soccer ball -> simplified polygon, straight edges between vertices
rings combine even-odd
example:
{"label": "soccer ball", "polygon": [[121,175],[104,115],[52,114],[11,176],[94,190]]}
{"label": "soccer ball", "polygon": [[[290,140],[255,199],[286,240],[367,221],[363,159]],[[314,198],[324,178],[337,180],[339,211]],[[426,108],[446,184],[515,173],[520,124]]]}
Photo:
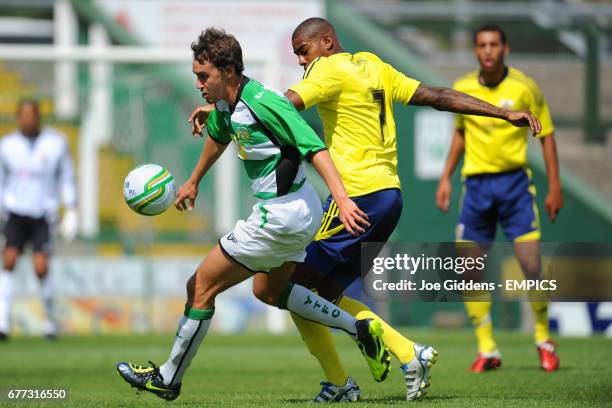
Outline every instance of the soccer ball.
{"label": "soccer ball", "polygon": [[168,170],[161,166],[154,164],[146,163],[141,165],[130,171],[125,179],[123,188],[124,198],[128,206],[134,211],[139,214],[149,216],[160,214],[168,208],[175,201],[177,193],[174,178]]}

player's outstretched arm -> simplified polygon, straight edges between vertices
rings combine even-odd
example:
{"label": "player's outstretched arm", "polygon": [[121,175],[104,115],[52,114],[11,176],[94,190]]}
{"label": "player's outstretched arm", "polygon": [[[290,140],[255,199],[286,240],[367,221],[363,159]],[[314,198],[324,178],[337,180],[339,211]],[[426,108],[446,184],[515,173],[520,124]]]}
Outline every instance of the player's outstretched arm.
{"label": "player's outstretched arm", "polygon": [[[211,137],[206,140],[199,159],[190,177],[179,189],[175,203],[175,207],[180,211],[193,209],[198,192],[198,184],[206,173],[227,148],[227,144],[223,144],[216,141]],[[186,201],[190,202],[187,205]]]}
{"label": "player's outstretched arm", "polygon": [[530,111],[526,110],[516,111],[498,107],[476,98],[449,88],[441,87],[434,87],[420,84],[409,103],[410,105],[426,106],[430,106],[438,110],[471,115],[478,115],[503,119],[518,127],[529,126],[535,136],[541,131],[541,125],[539,121]]}
{"label": "player's outstretched arm", "polygon": [[350,198],[347,194],[344,185],[340,176],[332,161],[328,151],[322,150],[313,154],[312,159],[312,165],[321,176],[325,182],[329,189],[331,194],[337,205],[339,210],[339,218],[349,233],[355,236],[365,232],[364,227],[369,227],[368,216],[362,211],[357,206]]}
{"label": "player's outstretched arm", "polygon": [[545,201],[545,210],[552,222],[555,222],[560,209],[564,206],[564,201],[559,174],[559,169],[557,152],[555,139],[553,134],[550,135],[542,138],[541,139],[542,150],[545,162],[548,180],[548,192]]}
{"label": "player's outstretched arm", "polygon": [[195,138],[199,137],[203,137],[203,131],[206,126],[207,119],[210,114],[215,108],[215,104],[209,104],[196,107],[190,116],[188,121],[192,126],[192,134]]}
{"label": "player's outstretched arm", "polygon": [[436,204],[441,211],[448,212],[451,201],[451,191],[452,193],[451,178],[453,173],[459,161],[465,150],[465,141],[464,130],[456,128],[453,133],[451,145],[443,174],[440,178],[436,193]]}

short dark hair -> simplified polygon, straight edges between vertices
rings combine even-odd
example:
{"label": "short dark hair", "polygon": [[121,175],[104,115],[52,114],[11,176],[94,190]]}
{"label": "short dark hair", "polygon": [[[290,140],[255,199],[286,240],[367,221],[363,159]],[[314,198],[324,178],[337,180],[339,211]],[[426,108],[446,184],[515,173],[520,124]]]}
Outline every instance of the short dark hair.
{"label": "short dark hair", "polygon": [[319,17],[312,17],[305,20],[298,25],[294,30],[292,34],[292,40],[300,34],[304,34],[308,37],[318,34],[319,35],[324,34],[329,31],[335,33],[335,30],[332,24],[327,20],[323,18]]}
{"label": "short dark hair", "polygon": [[16,113],[19,114],[19,113],[23,107],[27,105],[31,105],[37,112],[40,112],[39,102],[37,99],[31,98],[22,98],[18,101],[17,106]]}
{"label": "short dark hair", "polygon": [[221,29],[217,29],[213,27],[209,27],[199,35],[197,40],[190,45],[193,52],[193,58],[202,64],[207,61],[219,68],[234,67],[237,74],[240,75],[244,70],[241,46],[234,36]]}
{"label": "short dark hair", "polygon": [[484,32],[498,32],[500,35],[501,40],[503,44],[507,44],[507,38],[505,33],[503,29],[499,26],[495,24],[484,24],[475,30],[473,34],[473,41],[474,45],[476,45],[477,37],[479,33]]}

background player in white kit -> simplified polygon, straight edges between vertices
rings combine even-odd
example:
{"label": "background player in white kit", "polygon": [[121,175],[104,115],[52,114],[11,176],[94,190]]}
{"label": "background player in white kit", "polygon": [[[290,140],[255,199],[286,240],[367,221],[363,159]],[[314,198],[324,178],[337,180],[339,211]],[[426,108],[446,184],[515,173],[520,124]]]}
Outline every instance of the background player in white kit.
{"label": "background player in white kit", "polygon": [[55,338],[58,329],[53,313],[53,294],[52,283],[49,277],[49,259],[52,249],[51,228],[56,220],[61,197],[65,206],[64,217],[59,227],[61,235],[67,240],[73,240],[77,231],[76,192],[74,173],[67,142],[64,136],[56,130],[48,128],[41,129],[40,111],[36,100],[24,99],[18,103],[17,114],[18,130],[8,134],[0,142],[0,205],[5,224],[4,230],[6,241],[3,252],[3,264],[0,273],[0,340],[6,340],[10,333],[10,316],[14,287],[14,267],[27,242],[31,244],[33,251],[32,260],[34,269],[40,281],[40,291],[46,316],[43,329],[46,338]]}

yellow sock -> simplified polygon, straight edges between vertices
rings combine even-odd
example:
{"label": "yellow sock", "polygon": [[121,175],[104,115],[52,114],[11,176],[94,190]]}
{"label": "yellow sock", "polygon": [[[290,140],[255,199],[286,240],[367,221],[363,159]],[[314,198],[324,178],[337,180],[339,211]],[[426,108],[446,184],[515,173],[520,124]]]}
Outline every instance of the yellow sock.
{"label": "yellow sock", "polygon": [[348,376],[340,359],[329,328],[318,323],[304,319],[293,313],[290,314],[310,352],[319,362],[325,374],[327,382],[337,386],[342,386],[346,384]]}
{"label": "yellow sock", "polygon": [[550,339],[549,325],[548,316],[548,302],[531,302],[530,304],[533,312],[535,323],[534,337],[536,344],[544,342]]}
{"label": "yellow sock", "polygon": [[411,361],[414,357],[414,342],[408,339],[403,336],[389,325],[377,315],[366,305],[354,299],[344,296],[338,301],[338,306],[358,319],[370,318],[378,321],[382,324],[384,332],[383,337],[384,342],[391,352],[399,361],[402,365]]}
{"label": "yellow sock", "polygon": [[464,302],[468,316],[474,327],[477,339],[479,353],[492,353],[498,348],[493,338],[493,327],[490,312],[492,303],[489,301],[481,301],[477,302]]}

